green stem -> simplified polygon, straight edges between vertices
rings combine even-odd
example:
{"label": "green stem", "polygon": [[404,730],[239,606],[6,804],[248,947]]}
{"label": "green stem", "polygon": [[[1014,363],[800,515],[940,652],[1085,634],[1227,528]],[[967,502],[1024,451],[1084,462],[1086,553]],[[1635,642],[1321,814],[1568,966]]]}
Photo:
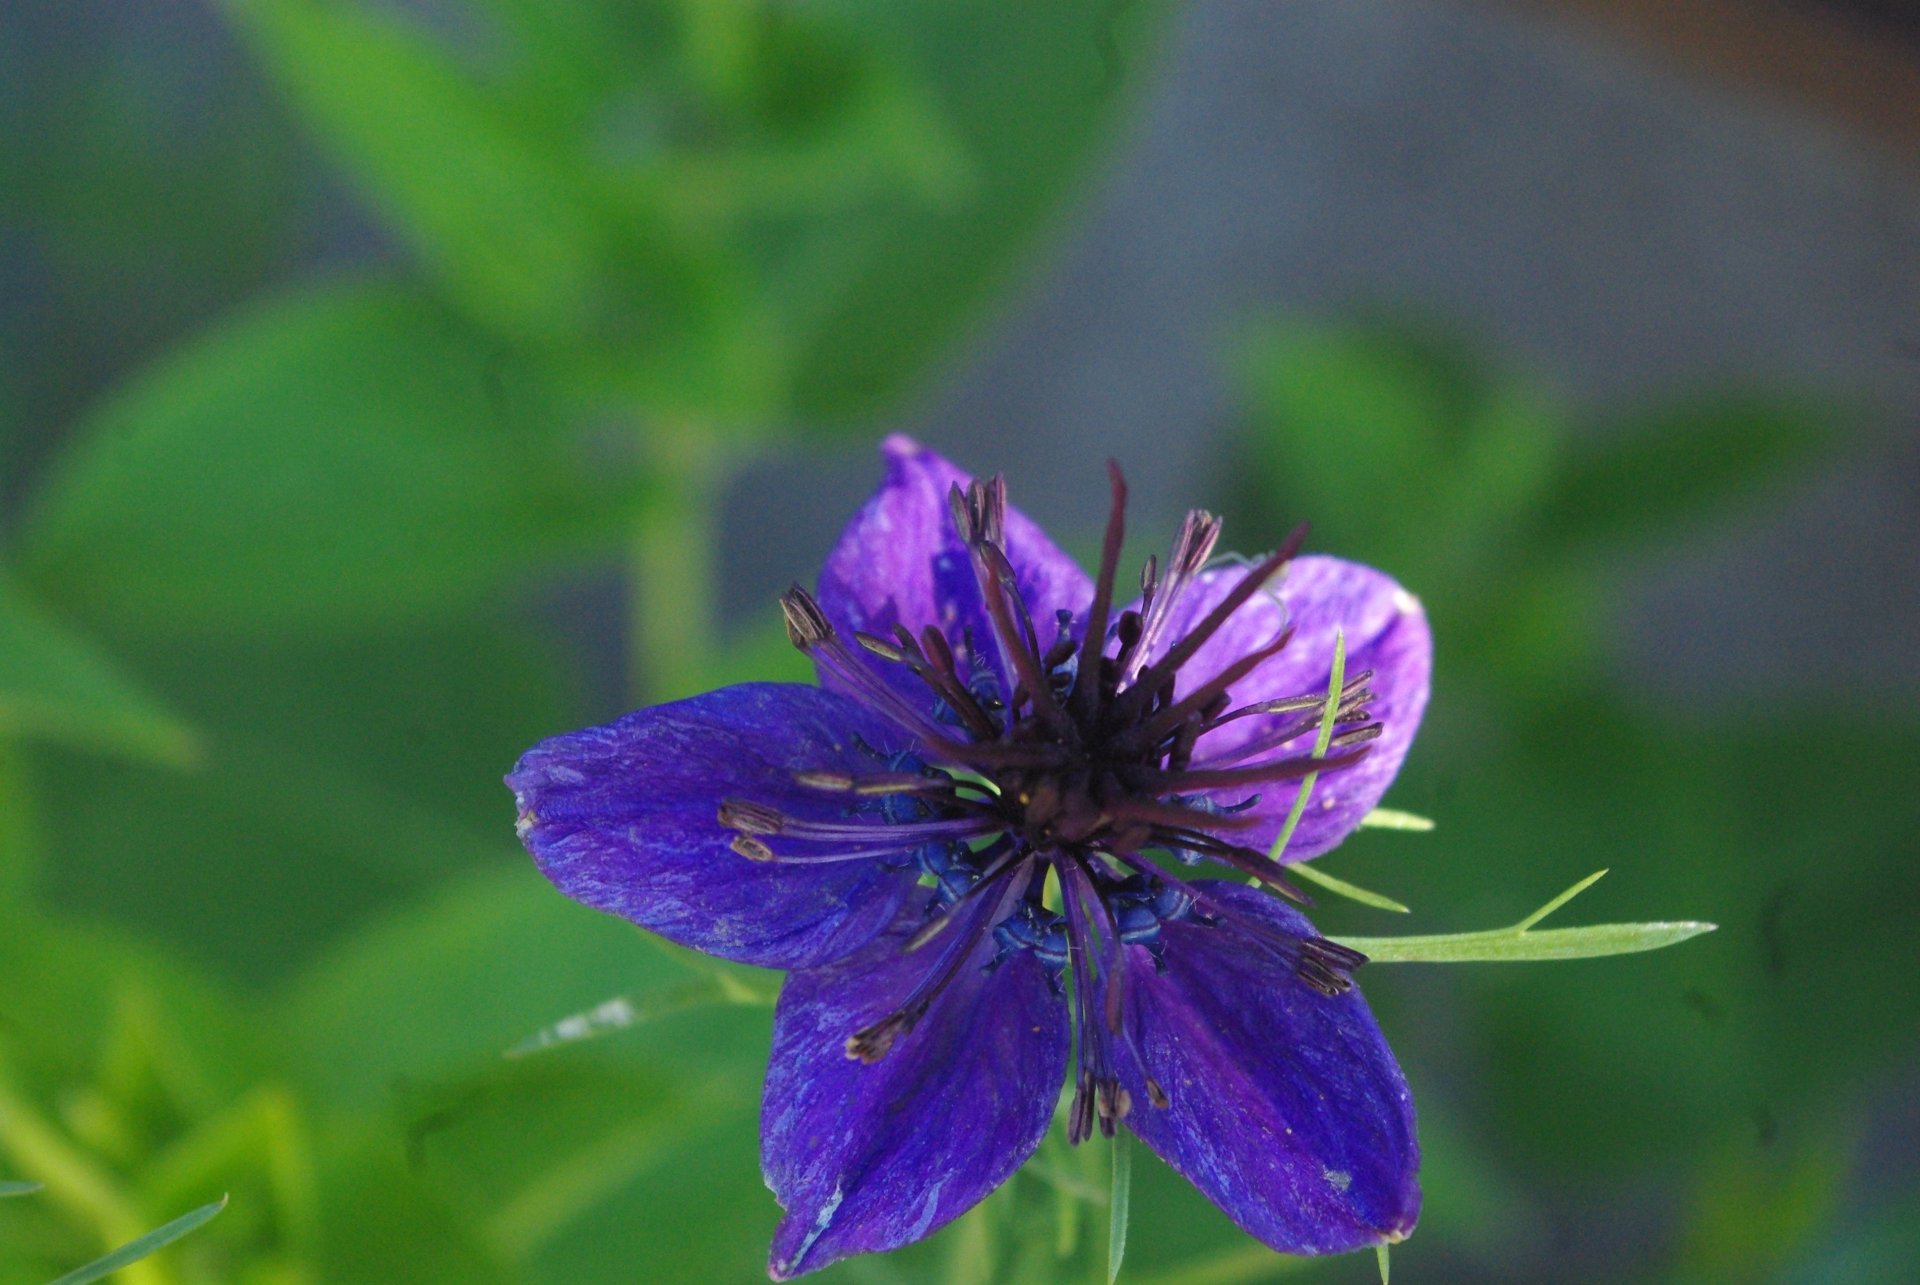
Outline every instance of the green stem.
{"label": "green stem", "polygon": [[22,901],[30,891],[36,862],[35,810],[22,749],[15,743],[0,738],[0,908]]}
{"label": "green stem", "polygon": [[725,469],[725,455],[712,435],[691,424],[660,424],[649,430],[644,445],[650,464],[650,489],[636,519],[628,553],[630,578],[628,660],[629,691],[635,703],[653,703],[694,694],[703,687],[705,664],[716,644],[717,511]]}
{"label": "green stem", "polygon": [[[39,1116],[8,1084],[0,1081],[0,1146],[23,1171],[45,1184],[47,1197],[93,1228],[105,1248],[111,1250],[140,1236],[146,1230],[140,1215],[110,1175]],[[155,1263],[140,1263],[126,1268],[125,1285],[166,1285],[172,1278]]]}

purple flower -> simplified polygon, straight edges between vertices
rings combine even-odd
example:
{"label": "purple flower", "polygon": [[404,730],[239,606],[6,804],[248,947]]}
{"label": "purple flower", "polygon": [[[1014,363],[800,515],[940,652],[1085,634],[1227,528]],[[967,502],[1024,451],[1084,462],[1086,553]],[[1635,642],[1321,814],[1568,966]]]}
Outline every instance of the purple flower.
{"label": "purple flower", "polygon": [[[940,456],[898,436],[884,444],[888,475],[831,552],[814,595],[796,586],[782,599],[790,636],[817,664],[822,686],[745,683],[539,744],[510,775],[524,840],[545,874],[567,895],[718,957],[791,971],[778,1006],[762,1114],[764,1176],[786,1213],[773,1241],[770,1272],[778,1280],[922,1238],[980,1201],[1030,1157],[1048,1130],[1071,1061],[1070,1141],[1125,1125],[1251,1234],[1282,1253],[1334,1253],[1404,1238],[1419,1210],[1414,1112],[1404,1079],[1349,974],[1363,957],[1318,935],[1301,913],[1241,879],[1194,878],[1187,866],[1221,865],[1301,901],[1268,853],[1308,772],[1321,773],[1283,858],[1299,862],[1333,848],[1379,800],[1403,759],[1427,699],[1431,639],[1417,600],[1375,570],[1286,548],[1249,566],[1213,563],[1219,521],[1190,513],[1164,565],[1149,559],[1136,602],[1113,601],[1126,493],[1118,471],[1099,575],[1093,581],[1006,499],[1003,481],[974,482]],[[1339,630],[1349,658],[1329,753],[1313,758]]]}

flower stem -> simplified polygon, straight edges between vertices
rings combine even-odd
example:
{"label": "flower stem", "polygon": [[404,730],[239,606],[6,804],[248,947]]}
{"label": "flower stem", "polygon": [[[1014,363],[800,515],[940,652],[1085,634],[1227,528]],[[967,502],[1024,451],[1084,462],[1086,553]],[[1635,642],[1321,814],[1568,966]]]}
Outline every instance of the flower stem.
{"label": "flower stem", "polygon": [[629,694],[634,703],[653,703],[694,694],[704,686],[705,662],[716,646],[715,606],[717,511],[725,469],[725,455],[713,435],[692,424],[657,424],[648,431],[643,446],[649,460],[649,491],[636,519],[629,547],[629,618],[627,662]]}
{"label": "flower stem", "polygon": [[16,744],[0,738],[0,906],[23,899],[31,890],[35,869],[37,850],[32,792],[26,778],[24,754]]}

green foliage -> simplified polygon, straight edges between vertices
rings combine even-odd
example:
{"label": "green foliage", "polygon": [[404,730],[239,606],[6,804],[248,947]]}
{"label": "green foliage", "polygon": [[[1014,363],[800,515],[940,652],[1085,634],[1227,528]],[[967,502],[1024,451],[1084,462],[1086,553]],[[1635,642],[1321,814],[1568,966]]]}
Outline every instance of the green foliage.
{"label": "green foliage", "polygon": [[1697,922],[1613,924],[1534,931],[1535,925],[1608,872],[1602,871],[1586,878],[1509,928],[1453,934],[1383,937],[1344,937],[1341,941],[1366,955],[1374,963],[1413,962],[1423,963],[1516,962],[1589,958],[1654,950],[1715,930],[1716,925]]}
{"label": "green foliage", "polygon": [[45,597],[81,615],[163,636],[339,635],[428,617],[498,590],[507,574],[546,564],[594,539],[610,543],[609,508],[593,504],[596,489],[559,440],[537,376],[415,291],[388,282],[331,286],[277,302],[224,327],[143,378],[94,417],[41,496],[21,538],[21,571]]}
{"label": "green foliage", "polygon": [[175,765],[190,761],[196,747],[193,733],[165,709],[101,650],[0,579],[0,740],[46,738]]}
{"label": "green foliage", "polygon": [[599,394],[662,415],[737,425],[790,412],[819,418],[896,396],[1003,275],[993,269],[1014,254],[1078,169],[1118,103],[1098,49],[1120,56],[1115,14],[1104,4],[905,6],[877,3],[812,6],[591,0],[562,7],[496,0],[455,11],[453,40],[374,3],[233,0],[226,6],[290,101],[459,305],[503,338],[535,348]]}
{"label": "green foliage", "polygon": [[137,1238],[129,1243],[91,1263],[60,1276],[51,1285],[87,1285],[149,1257],[164,1247],[196,1230],[224,1210],[229,1200],[224,1196],[217,1201],[183,1215]]}

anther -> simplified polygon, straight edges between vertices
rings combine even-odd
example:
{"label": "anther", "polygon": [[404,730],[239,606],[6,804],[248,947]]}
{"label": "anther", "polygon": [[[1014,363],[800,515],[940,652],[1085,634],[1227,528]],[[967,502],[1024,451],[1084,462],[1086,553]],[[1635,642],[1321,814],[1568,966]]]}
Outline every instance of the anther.
{"label": "anther", "polygon": [[795,781],[804,787],[818,790],[834,792],[847,792],[854,789],[854,780],[849,774],[826,771],[801,771],[794,774]]}
{"label": "anther", "polygon": [[718,811],[718,821],[722,826],[751,835],[777,835],[784,829],[785,819],[780,812],[768,806],[750,801],[730,798],[723,801]]}
{"label": "anther", "polygon": [[886,660],[897,663],[906,660],[906,653],[898,647],[875,635],[862,631],[855,631],[855,639],[865,650]]}
{"label": "anther", "polygon": [[867,1064],[873,1064],[885,1056],[899,1037],[909,1032],[917,1022],[920,1013],[910,1010],[901,1010],[849,1036],[844,1045],[847,1058]]}
{"label": "anther", "polygon": [[794,584],[780,599],[784,621],[790,641],[797,648],[804,651],[820,644],[832,636],[832,628],[823,611],[810,594],[798,584]]}
{"label": "anther", "polygon": [[1157,1109],[1166,1109],[1170,1104],[1170,1098],[1156,1079],[1148,1078],[1145,1085],[1151,1105]]}
{"label": "anther", "polygon": [[732,851],[746,859],[758,862],[771,862],[776,858],[770,847],[760,840],[745,834],[735,834],[729,845]]}

